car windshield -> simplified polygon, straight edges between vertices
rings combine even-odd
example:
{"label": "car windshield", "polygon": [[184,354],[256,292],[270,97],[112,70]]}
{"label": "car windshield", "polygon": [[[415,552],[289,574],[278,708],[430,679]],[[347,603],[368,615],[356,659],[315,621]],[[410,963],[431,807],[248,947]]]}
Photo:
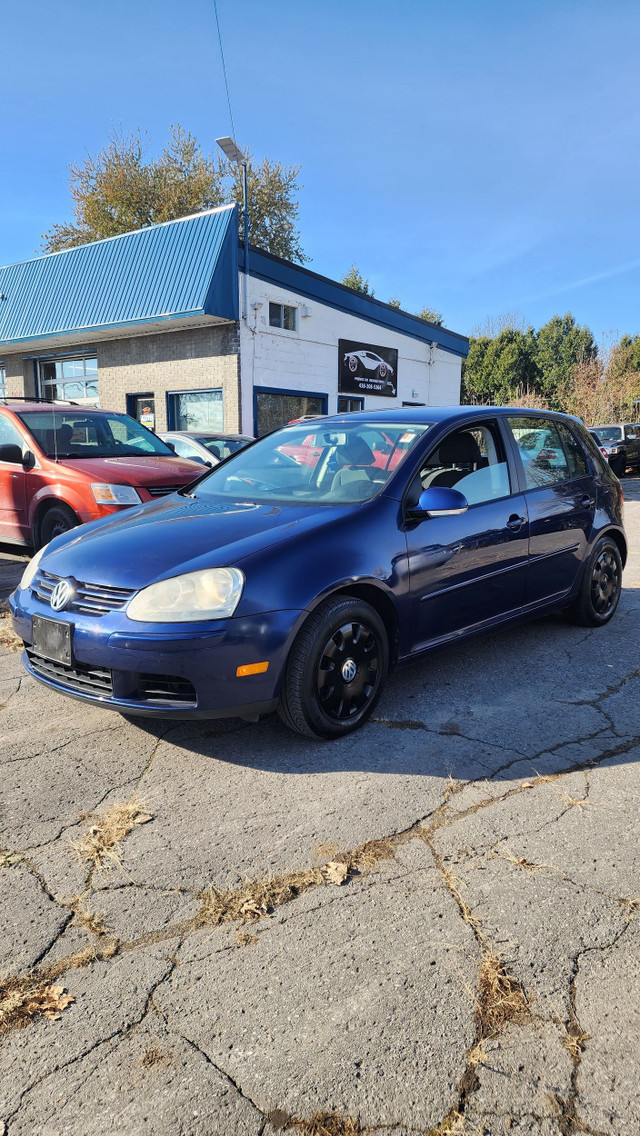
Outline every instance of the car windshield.
{"label": "car windshield", "polygon": [[615,442],[621,440],[622,436],[622,428],[617,426],[600,426],[593,428],[596,433],[601,442]]}
{"label": "car windshield", "polygon": [[430,428],[430,424],[370,422],[360,421],[312,427],[310,423],[289,426],[267,436],[231,458],[222,466],[214,470],[190,492],[196,499],[232,496],[235,501],[281,504],[315,504],[332,505],[357,503],[370,499],[380,491],[419,438]]}
{"label": "car windshield", "polygon": [[250,439],[245,440],[237,439],[222,438],[214,436],[209,437],[199,436],[198,439],[215,457],[223,459],[244,448],[248,443]]}
{"label": "car windshield", "polygon": [[153,433],[127,415],[114,413],[93,413],[84,409],[40,410],[20,413],[19,417],[43,453],[49,458],[106,458],[156,455],[173,456],[173,451]]}

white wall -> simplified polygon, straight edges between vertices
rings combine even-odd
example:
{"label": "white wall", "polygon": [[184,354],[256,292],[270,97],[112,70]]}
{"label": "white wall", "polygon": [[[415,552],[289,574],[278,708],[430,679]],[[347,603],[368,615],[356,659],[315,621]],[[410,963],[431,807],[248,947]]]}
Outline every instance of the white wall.
{"label": "white wall", "polygon": [[[278,285],[265,282],[250,276],[248,289],[249,307],[248,327],[242,320],[240,333],[242,401],[242,426],[244,433],[253,431],[253,386],[280,387],[285,389],[328,394],[328,412],[337,413],[338,383],[338,339],[347,339],[398,349],[398,393],[396,399],[365,395],[365,409],[401,408],[403,401],[424,403],[428,405],[458,405],[460,397],[461,358],[439,347],[432,349],[429,344],[302,296]],[[298,307],[297,331],[291,332],[269,327],[269,301]],[[240,274],[240,293],[242,302],[242,274]],[[256,310],[252,306],[255,302],[263,305]],[[310,313],[305,317],[301,309]]]}

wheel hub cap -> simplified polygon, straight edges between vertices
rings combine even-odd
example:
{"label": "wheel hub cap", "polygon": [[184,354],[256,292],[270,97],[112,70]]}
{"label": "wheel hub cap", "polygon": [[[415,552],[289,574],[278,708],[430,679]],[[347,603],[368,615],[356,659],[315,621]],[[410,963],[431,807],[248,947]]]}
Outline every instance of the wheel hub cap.
{"label": "wheel hub cap", "polygon": [[378,689],[380,660],[378,641],[373,629],[364,623],[355,621],[346,623],[335,632],[326,643],[320,657],[316,678],[316,689],[320,704],[329,717],[342,721],[354,718],[362,714]]}

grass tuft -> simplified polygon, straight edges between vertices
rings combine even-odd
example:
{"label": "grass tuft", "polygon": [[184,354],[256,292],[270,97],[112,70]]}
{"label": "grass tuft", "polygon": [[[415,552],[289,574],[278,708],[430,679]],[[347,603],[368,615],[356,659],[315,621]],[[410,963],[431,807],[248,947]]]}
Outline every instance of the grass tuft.
{"label": "grass tuft", "polygon": [[63,1010],[76,999],[65,991],[65,987],[46,981],[38,980],[32,976],[24,978],[9,978],[0,984],[0,1035],[12,1029],[25,1027],[34,1017],[43,1016],[52,1020],[59,1019]]}
{"label": "grass tuft", "polygon": [[22,651],[24,645],[22,641],[14,632],[11,623],[11,618],[7,601],[0,601],[0,646],[13,651]]}
{"label": "grass tuft", "polygon": [[476,1002],[476,1011],[480,1040],[490,1039],[499,1035],[509,1022],[521,1023],[530,1016],[529,1003],[519,983],[509,974],[506,967],[497,956],[487,952],[484,958],[480,970],[478,981],[478,992]]}
{"label": "grass tuft", "polygon": [[127,802],[119,802],[111,806],[101,813],[89,814],[81,814],[80,819],[94,821],[86,834],[80,841],[71,840],[71,846],[82,861],[88,862],[95,868],[99,869],[108,863],[120,865],[122,861],[122,842],[132,829],[153,819],[153,815],[145,810],[139,799],[133,798]]}

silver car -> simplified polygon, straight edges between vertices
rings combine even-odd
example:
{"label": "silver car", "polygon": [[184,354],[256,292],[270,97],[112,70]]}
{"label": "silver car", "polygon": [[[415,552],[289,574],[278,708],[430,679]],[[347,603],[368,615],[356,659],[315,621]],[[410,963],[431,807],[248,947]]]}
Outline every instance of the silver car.
{"label": "silver car", "polygon": [[244,448],[255,440],[252,436],[209,432],[166,431],[157,433],[159,437],[173,448],[178,456],[184,457],[210,467],[214,466],[224,459]]}

